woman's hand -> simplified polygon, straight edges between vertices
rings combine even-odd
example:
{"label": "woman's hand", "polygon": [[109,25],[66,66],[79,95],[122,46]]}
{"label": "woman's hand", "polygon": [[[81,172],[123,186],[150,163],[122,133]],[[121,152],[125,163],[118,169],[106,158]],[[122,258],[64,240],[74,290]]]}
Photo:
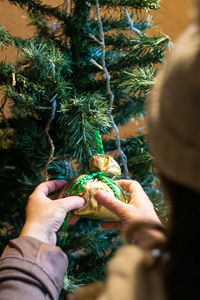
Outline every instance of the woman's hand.
{"label": "woman's hand", "polygon": [[127,204],[117,199],[109,193],[102,191],[97,192],[95,196],[96,199],[99,203],[107,208],[118,216],[121,222],[106,222],[101,225],[105,228],[121,229],[125,225],[136,222],[148,222],[157,224],[162,225],[155,211],[152,203],[145,192],[141,186],[137,181],[127,180],[120,180],[116,181],[121,187],[125,191],[127,199],[129,203]]}
{"label": "woman's hand", "polygon": [[127,204],[117,199],[109,193],[101,191],[97,192],[95,196],[96,199],[99,203],[107,208],[118,216],[121,222],[105,222],[101,224],[103,228],[117,229],[119,230],[125,227],[129,224],[133,224],[135,230],[131,233],[128,233],[128,229],[127,227],[126,238],[129,242],[134,238],[135,244],[145,249],[150,249],[152,245],[165,243],[166,238],[162,231],[159,230],[164,228],[154,209],[153,205],[141,186],[137,181],[125,180],[116,181],[122,188],[126,192],[126,196],[129,203]]}
{"label": "woman's hand", "polygon": [[39,240],[52,245],[56,245],[56,233],[61,226],[65,218],[67,213],[74,209],[80,208],[84,205],[85,201],[82,197],[74,196],[55,200],[51,200],[48,194],[63,188],[66,182],[62,180],[55,180],[53,181],[48,181],[40,184],[29,197],[28,203],[26,211],[26,221],[22,230],[20,236],[30,236],[35,238]]}

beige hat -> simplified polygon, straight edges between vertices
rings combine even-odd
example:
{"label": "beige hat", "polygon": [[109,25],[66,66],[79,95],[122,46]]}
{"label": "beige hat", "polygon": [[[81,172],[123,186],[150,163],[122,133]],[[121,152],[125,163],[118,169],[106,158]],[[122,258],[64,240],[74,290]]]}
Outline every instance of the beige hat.
{"label": "beige hat", "polygon": [[148,118],[149,138],[150,146],[160,172],[164,174],[169,178],[179,183],[187,186],[195,190],[200,191],[200,29],[196,26],[191,26],[180,38],[177,42],[175,47],[172,51],[167,62],[165,63],[156,80],[155,86],[152,91],[148,105]]}

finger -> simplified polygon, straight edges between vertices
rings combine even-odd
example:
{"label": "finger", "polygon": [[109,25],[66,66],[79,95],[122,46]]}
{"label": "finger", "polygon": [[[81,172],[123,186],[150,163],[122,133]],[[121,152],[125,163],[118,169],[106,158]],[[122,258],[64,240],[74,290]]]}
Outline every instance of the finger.
{"label": "finger", "polygon": [[136,182],[137,181],[129,180],[117,180],[116,183],[121,186],[121,188],[125,191],[132,193],[134,190],[134,186]]}
{"label": "finger", "polygon": [[127,207],[126,206],[128,205],[119,200],[109,193],[104,191],[100,191],[95,194],[94,195],[95,199],[99,202],[98,203],[104,206],[114,213],[118,216],[120,217],[125,214],[123,213],[126,212]]}
{"label": "finger", "polygon": [[138,198],[136,197],[142,193],[145,193],[142,187],[138,181],[130,180],[119,180],[117,181],[116,181],[122,188],[125,191],[129,191],[132,195],[133,193],[135,197],[133,198]]}
{"label": "finger", "polygon": [[75,196],[71,196],[66,198],[65,198],[57,200],[56,200],[62,207],[66,212],[67,213],[71,211],[71,210],[78,209],[84,206],[85,204],[85,199],[81,197]]}
{"label": "finger", "polygon": [[111,221],[107,221],[109,222],[102,222],[101,225],[102,228],[105,229],[121,230],[122,228],[122,224],[119,222]]}
{"label": "finger", "polygon": [[51,180],[53,181],[48,181],[44,182],[37,186],[33,193],[36,194],[41,197],[42,196],[48,196],[49,193],[59,190],[66,184],[66,181],[62,180]]}

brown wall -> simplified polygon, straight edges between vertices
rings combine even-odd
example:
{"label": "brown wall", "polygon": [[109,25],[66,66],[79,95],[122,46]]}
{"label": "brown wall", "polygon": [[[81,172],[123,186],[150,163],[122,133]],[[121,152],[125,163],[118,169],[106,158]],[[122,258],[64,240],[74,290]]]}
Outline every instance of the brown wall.
{"label": "brown wall", "polygon": [[[175,41],[176,38],[180,33],[186,27],[190,21],[190,14],[193,0],[161,0],[161,9],[157,12],[153,13],[154,19],[154,23],[158,31],[160,30],[171,37],[172,41]],[[4,24],[7,30],[8,30],[14,35],[18,35],[24,38],[29,36],[33,34],[34,29],[26,25],[28,24],[27,19],[23,11],[15,6],[11,5],[6,1],[0,1],[0,25]],[[6,51],[0,52],[0,59],[6,55],[8,61],[12,61],[15,60],[15,54],[13,53],[13,49],[9,49]],[[64,1],[60,0],[53,0],[49,1],[45,1],[50,5],[60,4]]]}
{"label": "brown wall", "polygon": [[[187,26],[190,22],[191,11],[193,2],[192,0],[161,0],[161,9],[157,12],[153,13],[154,18],[155,30],[161,31],[166,34],[170,36],[173,42],[175,41],[177,37]],[[12,5],[12,6],[6,1],[0,1],[0,25],[4,24],[6,29],[10,31],[12,35],[20,36],[24,38],[32,35],[35,30],[31,27],[27,27],[27,19],[23,11]],[[0,61],[6,57],[7,61],[14,62],[16,57],[16,51],[11,47],[6,50],[0,51]],[[131,121],[126,127],[120,128],[120,136],[125,137],[137,130]],[[58,5],[62,4],[62,0],[48,0],[44,1],[50,5]],[[139,121],[139,126],[143,126],[145,121]]]}
{"label": "brown wall", "polygon": [[161,31],[168,35],[169,35],[172,40],[174,42],[179,35],[187,26],[191,21],[191,13],[193,5],[193,0],[161,0],[161,9],[157,12],[155,14],[154,22],[158,27]]}

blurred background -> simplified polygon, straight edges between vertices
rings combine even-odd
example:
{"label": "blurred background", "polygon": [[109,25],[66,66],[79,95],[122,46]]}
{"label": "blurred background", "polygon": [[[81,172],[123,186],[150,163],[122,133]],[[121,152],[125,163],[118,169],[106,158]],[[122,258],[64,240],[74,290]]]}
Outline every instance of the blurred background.
{"label": "blurred background", "polygon": [[[153,18],[155,26],[152,33],[153,35],[155,31],[160,31],[169,36],[172,42],[175,42],[180,33],[191,23],[192,15],[193,0],[161,0],[161,9],[151,14]],[[28,26],[28,20],[24,12],[19,8],[9,4],[7,1],[0,1],[0,25],[5,25],[5,29],[9,31],[12,35],[21,36],[22,38],[26,38],[32,36],[34,32],[34,27]],[[135,122],[134,120],[125,126],[119,128],[121,138],[125,138],[129,136],[130,131],[136,133],[138,127],[145,131],[145,120],[138,120]],[[5,48],[0,51],[0,60],[6,59],[8,63],[9,62],[15,62],[17,54],[16,50],[11,46],[5,50]],[[43,2],[49,5],[55,6],[63,4],[63,0],[47,0]],[[1,93],[0,95],[0,103],[1,101]]]}

